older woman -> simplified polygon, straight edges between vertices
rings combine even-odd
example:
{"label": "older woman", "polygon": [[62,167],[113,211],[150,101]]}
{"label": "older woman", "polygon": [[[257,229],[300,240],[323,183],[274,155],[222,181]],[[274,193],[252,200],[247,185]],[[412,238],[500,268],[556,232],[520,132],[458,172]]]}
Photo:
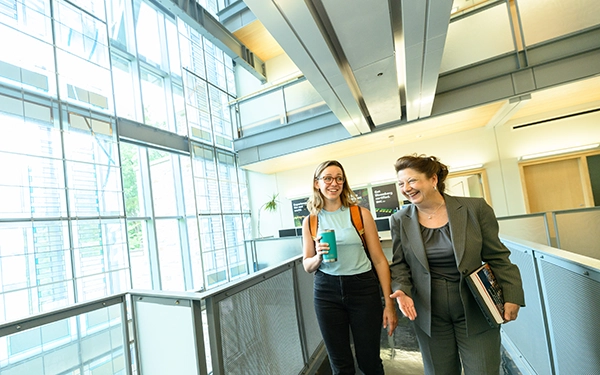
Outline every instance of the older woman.
{"label": "older woman", "polygon": [[481,198],[456,197],[444,194],[445,182],[449,169],[435,157],[410,155],[399,158],[395,165],[399,187],[402,193],[412,204],[406,206],[391,217],[391,231],[394,255],[391,268],[393,295],[404,315],[415,322],[414,326],[421,351],[426,375],[436,374],[460,375],[462,369],[466,375],[500,374],[500,326],[492,326],[486,319],[466,283],[465,277],[486,262],[490,265],[502,290],[505,301],[504,308],[504,322],[516,319],[520,306],[524,306],[524,295],[519,269],[509,261],[510,252],[501,242],[498,236],[498,223],[491,207]]}

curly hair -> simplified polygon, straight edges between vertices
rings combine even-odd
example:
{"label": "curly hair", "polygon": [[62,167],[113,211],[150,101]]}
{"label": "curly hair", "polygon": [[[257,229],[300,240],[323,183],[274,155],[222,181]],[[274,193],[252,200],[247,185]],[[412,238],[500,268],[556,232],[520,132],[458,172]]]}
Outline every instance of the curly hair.
{"label": "curly hair", "polygon": [[440,162],[438,158],[434,156],[428,156],[423,154],[419,155],[416,154],[408,155],[398,158],[394,165],[396,173],[404,169],[409,168],[424,174],[429,178],[437,175],[438,180],[437,184],[437,188],[440,193],[444,193],[445,189],[445,180],[449,172],[447,166]]}
{"label": "curly hair", "polygon": [[339,167],[341,169],[344,180],[342,191],[340,195],[342,206],[347,207],[358,203],[358,199],[356,195],[350,187],[346,174],[342,165],[337,160],[328,160],[318,165],[314,173],[313,180],[313,193],[307,202],[307,208],[311,214],[318,214],[324,205],[324,197],[320,190],[314,186],[314,182],[319,178],[321,173],[328,167],[333,166]]}

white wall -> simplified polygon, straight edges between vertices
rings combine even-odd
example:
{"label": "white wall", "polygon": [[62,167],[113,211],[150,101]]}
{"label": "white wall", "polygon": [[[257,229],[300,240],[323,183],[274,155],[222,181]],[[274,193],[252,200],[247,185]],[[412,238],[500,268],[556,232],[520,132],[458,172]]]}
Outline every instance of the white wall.
{"label": "white wall", "polygon": [[301,74],[300,70],[297,67],[292,61],[287,54],[284,53],[273,58],[265,62],[265,68],[268,82],[278,82]]}
{"label": "white wall", "polygon": [[[337,159],[344,165],[351,187],[359,187],[380,182],[395,182],[393,164],[398,157],[411,153],[434,155],[440,158],[442,162],[452,167],[456,167],[482,163],[486,169],[491,195],[491,201],[497,216],[517,215],[526,213],[523,193],[518,165],[518,157],[522,155],[583,145],[600,142],[600,113],[589,114],[513,130],[511,126],[505,125],[495,129],[489,128],[481,128],[435,138],[417,141],[406,144],[392,144],[388,147],[374,152]],[[268,225],[270,230],[269,235],[277,235],[277,229],[294,227],[291,200],[311,195],[312,181],[315,165],[291,170],[268,176],[252,172],[250,182],[250,191],[253,213],[255,208],[254,201],[259,206],[266,201],[271,192],[279,192],[279,209]],[[323,155],[323,160],[336,159],[335,155]],[[264,236],[267,230],[262,230]]]}

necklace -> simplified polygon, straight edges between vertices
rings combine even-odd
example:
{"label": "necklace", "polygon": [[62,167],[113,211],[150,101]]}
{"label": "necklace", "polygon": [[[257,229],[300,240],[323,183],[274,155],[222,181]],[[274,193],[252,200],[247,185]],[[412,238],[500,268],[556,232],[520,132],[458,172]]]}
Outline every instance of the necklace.
{"label": "necklace", "polygon": [[426,216],[427,214],[427,218],[430,219],[431,219],[434,214],[435,216],[435,214],[442,206],[445,202],[443,200],[442,202],[432,213],[428,214],[423,210],[422,211]]}

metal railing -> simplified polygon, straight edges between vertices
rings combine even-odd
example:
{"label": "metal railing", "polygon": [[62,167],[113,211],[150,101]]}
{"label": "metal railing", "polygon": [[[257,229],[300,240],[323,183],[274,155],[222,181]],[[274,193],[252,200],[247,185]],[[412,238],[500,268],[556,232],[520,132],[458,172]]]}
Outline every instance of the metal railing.
{"label": "metal railing", "polygon": [[331,111],[319,94],[304,76],[299,76],[240,98],[229,103],[237,115],[238,131],[239,137],[248,136],[326,113]]}
{"label": "metal railing", "polygon": [[[187,292],[133,291],[67,307],[0,325],[0,366],[2,375],[35,374],[91,373],[160,375],[167,374],[313,374],[324,358],[325,353],[313,306],[313,275],[304,271],[300,255],[206,292]],[[503,344],[524,374],[543,374],[600,373],[599,340],[597,334],[600,324],[596,318],[600,313],[600,260],[502,234],[501,239],[511,251],[511,260],[520,267],[525,291],[526,304],[516,321],[502,326]]]}
{"label": "metal railing", "polygon": [[524,287],[526,306],[520,310],[518,320],[501,326],[503,344],[524,374],[600,374],[600,340],[597,333],[600,328],[600,324],[596,318],[600,313],[600,261],[586,256],[507,236],[502,236],[503,243],[511,250],[511,261],[519,266]]}
{"label": "metal railing", "polygon": [[81,373],[140,374],[148,375],[159,374],[309,374],[315,372],[325,354],[313,307],[312,292],[312,274],[307,274],[303,269],[300,256],[207,292],[186,292],[132,291],[7,323],[0,326],[0,363],[2,374],[31,374],[44,375],[77,372]]}

